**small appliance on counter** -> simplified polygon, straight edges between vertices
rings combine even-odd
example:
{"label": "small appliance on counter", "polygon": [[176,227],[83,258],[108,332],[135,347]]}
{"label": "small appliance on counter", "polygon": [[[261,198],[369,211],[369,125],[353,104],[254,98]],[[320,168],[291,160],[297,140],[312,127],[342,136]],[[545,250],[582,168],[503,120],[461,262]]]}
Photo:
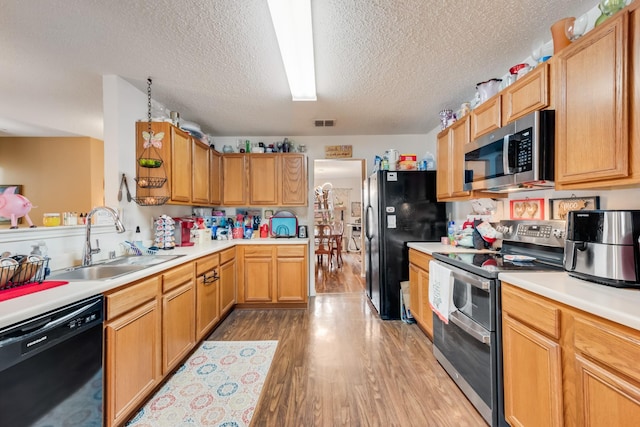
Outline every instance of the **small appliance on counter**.
{"label": "small appliance on counter", "polygon": [[175,246],[193,246],[194,244],[191,240],[191,231],[194,226],[195,222],[194,218],[185,218],[180,217],[174,218],[175,224]]}
{"label": "small appliance on counter", "polygon": [[297,217],[292,213],[288,211],[278,211],[269,220],[270,224],[269,228],[271,233],[271,237],[282,238],[282,237],[289,238],[296,237],[298,230],[298,224]]}
{"label": "small appliance on counter", "polygon": [[567,237],[565,243],[565,250],[564,267],[570,276],[610,286],[640,288],[640,241],[640,210],[588,210],[568,212],[567,229]]}

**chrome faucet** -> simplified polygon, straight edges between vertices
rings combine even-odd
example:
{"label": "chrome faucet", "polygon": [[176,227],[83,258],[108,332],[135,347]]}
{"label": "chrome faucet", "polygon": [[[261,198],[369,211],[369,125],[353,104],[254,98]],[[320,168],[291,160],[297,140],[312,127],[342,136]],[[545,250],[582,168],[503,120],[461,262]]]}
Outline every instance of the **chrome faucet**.
{"label": "chrome faucet", "polygon": [[113,218],[115,222],[116,231],[119,233],[125,232],[125,228],[121,221],[117,212],[112,208],[105,206],[99,206],[92,209],[86,216],[86,231],[85,242],[82,260],[82,266],[88,266],[92,265],[92,255],[101,252],[97,238],[96,241],[96,248],[92,248],[90,240],[91,230],[91,222],[93,214],[101,210],[108,212]]}

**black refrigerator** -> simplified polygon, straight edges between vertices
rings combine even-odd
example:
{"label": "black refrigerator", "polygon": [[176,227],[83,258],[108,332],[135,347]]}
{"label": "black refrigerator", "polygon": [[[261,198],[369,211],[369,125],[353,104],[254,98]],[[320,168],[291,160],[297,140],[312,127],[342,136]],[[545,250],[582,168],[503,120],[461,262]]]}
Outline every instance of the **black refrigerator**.
{"label": "black refrigerator", "polygon": [[446,203],[436,202],[436,171],[377,171],[365,181],[365,253],[366,289],[367,294],[382,319],[400,319],[400,282],[408,280],[409,268],[407,242],[418,241],[439,241],[441,237],[446,235],[447,222],[446,213]]}

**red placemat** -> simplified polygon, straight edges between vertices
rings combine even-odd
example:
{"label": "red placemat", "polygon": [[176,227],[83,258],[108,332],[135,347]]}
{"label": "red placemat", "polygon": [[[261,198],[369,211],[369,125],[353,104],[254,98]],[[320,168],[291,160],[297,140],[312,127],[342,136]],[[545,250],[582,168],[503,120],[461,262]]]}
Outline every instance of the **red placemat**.
{"label": "red placemat", "polygon": [[45,281],[41,283],[36,282],[29,284],[25,285],[14,288],[6,289],[0,291],[0,301],[5,301],[17,297],[33,293],[63,285],[69,283],[68,281]]}

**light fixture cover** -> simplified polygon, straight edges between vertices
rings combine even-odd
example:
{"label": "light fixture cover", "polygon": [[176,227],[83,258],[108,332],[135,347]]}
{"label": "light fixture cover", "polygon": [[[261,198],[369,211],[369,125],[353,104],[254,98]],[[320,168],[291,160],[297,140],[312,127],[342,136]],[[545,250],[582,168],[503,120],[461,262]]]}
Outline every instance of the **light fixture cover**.
{"label": "light fixture cover", "polygon": [[293,101],[317,101],[315,79],[315,72],[312,29],[311,10],[310,0],[268,0],[268,4],[291,92]]}

